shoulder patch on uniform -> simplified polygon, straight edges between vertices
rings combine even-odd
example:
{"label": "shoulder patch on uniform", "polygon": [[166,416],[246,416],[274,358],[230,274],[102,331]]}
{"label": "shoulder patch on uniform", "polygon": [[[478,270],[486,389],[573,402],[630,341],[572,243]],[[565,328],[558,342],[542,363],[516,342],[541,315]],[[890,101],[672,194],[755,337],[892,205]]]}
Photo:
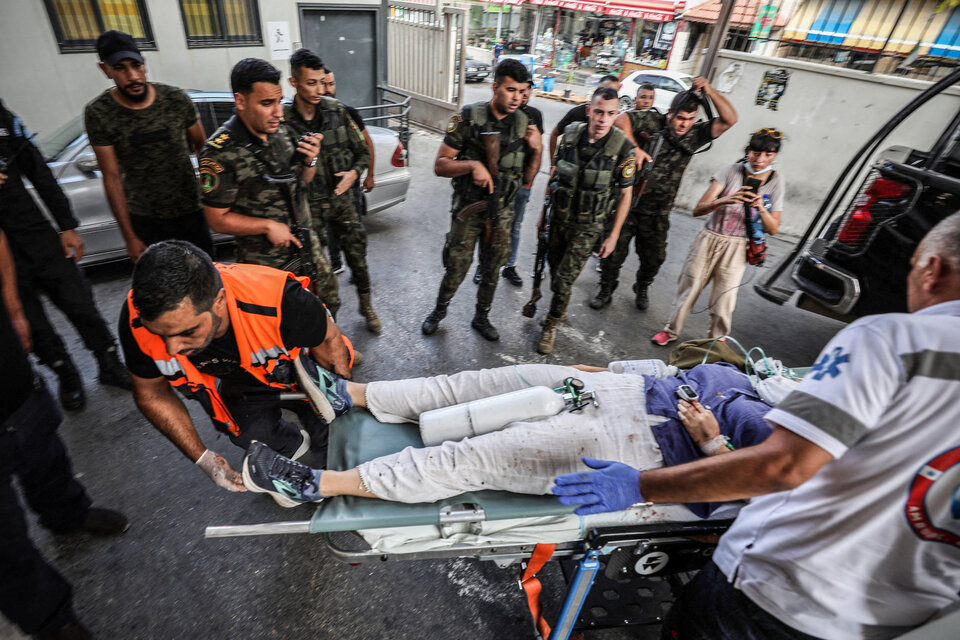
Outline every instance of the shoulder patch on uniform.
{"label": "shoulder patch on uniform", "polygon": [[199,164],[201,171],[204,169],[208,169],[216,173],[220,173],[224,171],[224,167],[214,160],[210,158],[201,158]]}
{"label": "shoulder patch on uniform", "polygon": [[462,115],[458,112],[451,117],[447,127],[447,132],[452,133],[456,131],[463,119]]}
{"label": "shoulder patch on uniform", "polygon": [[224,143],[230,138],[230,134],[227,132],[225,132],[209,140],[208,139],[208,144],[217,148],[221,148]]}
{"label": "shoulder patch on uniform", "polygon": [[619,164],[618,169],[620,169],[621,173],[624,178],[629,178],[633,177],[636,172],[636,159],[632,157],[625,160]]}
{"label": "shoulder patch on uniform", "polygon": [[219,179],[218,174],[224,170],[223,167],[216,162],[209,159],[202,159],[200,167],[200,182],[203,193],[207,194],[215,190],[219,184]]}

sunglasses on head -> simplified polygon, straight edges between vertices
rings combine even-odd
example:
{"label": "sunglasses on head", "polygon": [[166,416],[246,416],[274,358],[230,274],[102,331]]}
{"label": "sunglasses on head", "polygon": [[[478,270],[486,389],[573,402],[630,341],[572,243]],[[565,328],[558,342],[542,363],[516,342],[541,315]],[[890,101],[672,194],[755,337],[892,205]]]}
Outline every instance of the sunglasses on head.
{"label": "sunglasses on head", "polygon": [[762,128],[751,134],[754,136],[767,136],[775,140],[779,140],[782,139],[784,134],[780,131],[776,129],[770,128]]}

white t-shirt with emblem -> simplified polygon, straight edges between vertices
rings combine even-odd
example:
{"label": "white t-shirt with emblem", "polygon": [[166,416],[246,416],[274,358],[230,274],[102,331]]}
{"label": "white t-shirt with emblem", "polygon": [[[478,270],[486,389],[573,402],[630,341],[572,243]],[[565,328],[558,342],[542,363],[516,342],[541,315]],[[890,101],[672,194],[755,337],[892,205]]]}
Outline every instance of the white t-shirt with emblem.
{"label": "white t-shirt with emblem", "polygon": [[951,301],[910,314],[888,314],[864,318],[844,329],[829,343],[799,387],[766,415],[767,419],[817,444],[835,457],[812,478],[795,489],[753,499],[722,539],[713,559],[730,581],[760,607],[793,628],[823,639],[892,638],[921,623],[957,600],[960,589],[960,301]]}

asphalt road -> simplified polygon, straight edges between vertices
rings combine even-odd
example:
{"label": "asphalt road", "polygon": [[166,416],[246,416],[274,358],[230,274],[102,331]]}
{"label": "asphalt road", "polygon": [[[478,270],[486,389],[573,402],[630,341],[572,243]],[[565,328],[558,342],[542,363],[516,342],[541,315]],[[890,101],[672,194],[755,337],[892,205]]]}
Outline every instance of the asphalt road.
{"label": "asphalt road", "polygon": [[[75,584],[77,612],[99,638],[149,640],[278,638],[375,640],[468,637],[478,640],[535,638],[514,573],[484,561],[454,560],[348,566],[329,557],[319,536],[283,536],[205,540],[204,526],[309,519],[309,506],[286,511],[264,496],[229,494],[215,486],[141,417],[128,393],[97,385],[95,361],[57,311],[52,313],[86,378],[87,409],[67,415],[60,431],[71,453],[77,475],[98,504],[123,510],[133,527],[119,539],[97,539],[82,535],[53,537],[32,522],[31,533],[39,548]],[[560,328],[555,354],[541,357],[534,350],[540,326],[519,314],[530,293],[528,281],[521,290],[502,282],[491,317],[503,336],[499,343],[485,342],[469,325],[474,305],[474,284],[465,280],[437,334],[425,339],[418,327],[432,307],[441,275],[440,254],[449,220],[450,182],[431,173],[439,136],[417,132],[410,145],[414,176],[407,202],[367,219],[374,302],[385,326],[380,337],[366,333],[347,274],[341,275],[344,303],[338,322],[367,356],[355,373],[357,380],[391,379],[524,362],[603,364],[623,358],[665,357],[667,352],[647,340],[666,322],[683,256],[702,223],[681,212],[673,212],[668,260],[651,290],[651,309],[642,313],[634,309],[628,274],[612,305],[599,312],[588,309],[598,276],[591,260],[575,287],[567,324]],[[747,346],[759,345],[789,365],[807,365],[841,325],[796,309],[775,306],[761,299],[744,285],[734,320],[735,335]],[[114,323],[129,285],[130,265],[121,263],[89,269],[95,295],[108,322]],[[205,443],[239,467],[243,453],[217,434],[196,406],[192,408]],[[555,617],[563,584],[555,562],[542,572],[548,618]],[[527,221],[522,242],[521,272],[529,274],[536,242],[533,224]],[[707,326],[705,295],[685,329],[685,337],[703,337]],[[590,638],[607,640],[656,636],[656,628],[594,632]],[[550,128],[569,106],[541,101]],[[789,241],[773,238],[769,250],[771,264],[786,252]],[[533,220],[545,182],[541,173],[527,216]],[[487,99],[490,85],[470,86],[470,99]],[[0,639],[22,637],[0,619]],[[764,270],[749,268],[747,282],[759,280]],[[633,274],[637,260],[631,255],[623,273]]]}

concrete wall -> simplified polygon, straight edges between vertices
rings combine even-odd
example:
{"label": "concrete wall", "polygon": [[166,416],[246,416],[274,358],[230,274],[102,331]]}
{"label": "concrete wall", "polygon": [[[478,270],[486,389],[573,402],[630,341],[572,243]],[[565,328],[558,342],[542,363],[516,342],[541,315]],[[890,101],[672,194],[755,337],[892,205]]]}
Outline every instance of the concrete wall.
{"label": "concrete wall", "polygon": [[[774,167],[786,178],[787,190],[783,216],[783,231],[796,234],[804,230],[841,171],[870,136],[930,83],[889,76],[879,76],[821,65],[722,50],[719,56],[714,86],[722,88],[726,79],[733,81],[726,95],[738,112],[738,124],[713,143],[712,149],[693,158],[681,184],[676,203],[679,207],[691,209],[706,189],[711,175],[718,169],[741,158],[751,133],[761,127],[777,127],[787,135]],[[894,131],[882,146],[903,145],[928,149],[960,106],[960,88],[955,86],[931,101]],[[787,88],[775,111],[754,104],[765,71],[783,67],[791,72]],[[740,65],[739,76],[728,72],[734,64]]]}
{"label": "concrete wall", "polygon": [[[96,67],[98,60],[96,52],[61,54],[44,3],[38,0],[22,1],[3,0],[0,14],[0,58],[3,62],[3,71],[0,75],[0,95],[6,105],[23,117],[32,130],[42,133],[54,129],[82,112],[84,105],[113,84]],[[149,79],[185,88],[211,90],[229,90],[229,71],[236,62],[246,57],[270,58],[269,46],[252,46],[194,49],[188,49],[180,10],[176,0],[145,0],[157,50],[144,52]],[[287,21],[290,25],[292,46],[300,44],[299,7],[343,6],[343,2],[327,1],[297,3],[293,0],[258,0],[261,30],[265,34],[267,21]],[[380,0],[351,0],[350,4],[381,5]],[[288,69],[285,60],[274,60],[275,64],[286,74]],[[293,95],[292,88],[283,81],[285,95]]]}

